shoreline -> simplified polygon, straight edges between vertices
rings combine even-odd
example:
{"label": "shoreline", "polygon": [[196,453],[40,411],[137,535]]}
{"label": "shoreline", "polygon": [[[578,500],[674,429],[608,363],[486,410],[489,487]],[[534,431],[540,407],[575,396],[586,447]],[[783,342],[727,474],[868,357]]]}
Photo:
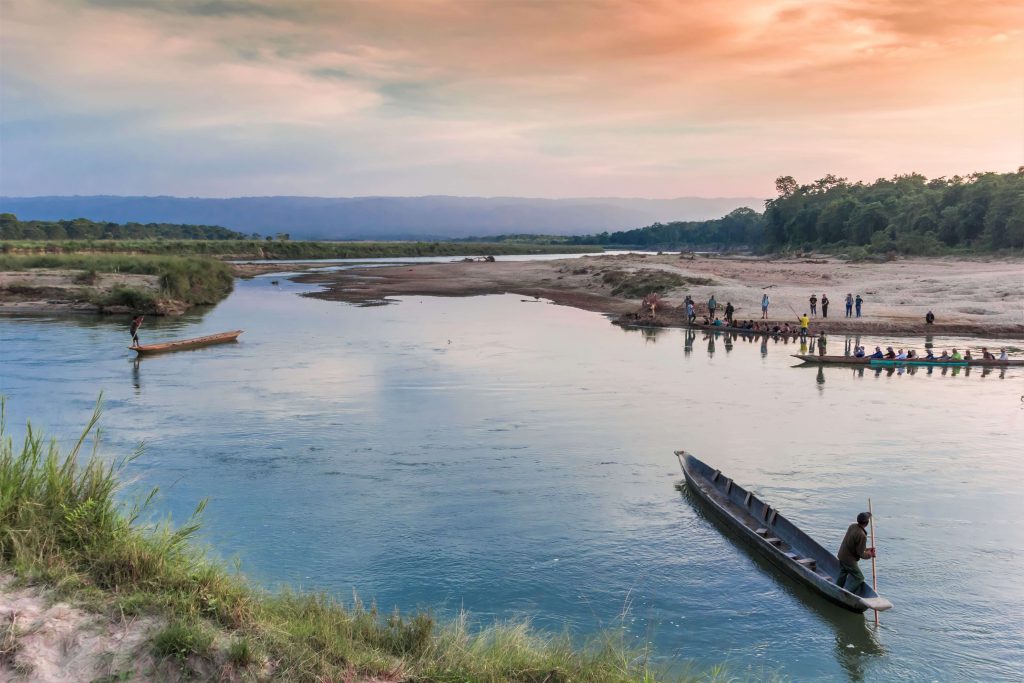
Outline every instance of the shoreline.
{"label": "shoreline", "polygon": [[[728,300],[736,303],[736,320],[794,324],[807,307],[806,298],[814,291],[819,298],[825,286],[835,292],[857,290],[850,280],[859,279],[865,302],[862,317],[846,318],[841,294],[833,294],[828,318],[811,317],[810,332],[832,334],[958,335],[1024,339],[1024,264],[1019,259],[991,260],[910,259],[885,263],[854,264],[834,259],[777,259],[746,257],[704,257],[672,253],[586,256],[559,260],[480,263],[407,264],[290,276],[292,280],[324,288],[303,296],[366,306],[393,303],[391,297],[423,295],[456,297],[509,293],[548,299],[554,303],[606,314],[618,325],[675,328],[689,328],[680,304],[688,293],[698,302],[699,313],[706,312],[706,300],[714,293],[721,309]],[[663,286],[663,305],[653,314],[639,310],[645,286]],[[759,303],[763,293],[770,294],[769,319],[762,319]],[[935,324],[925,324],[924,315],[930,309],[937,315]]]}

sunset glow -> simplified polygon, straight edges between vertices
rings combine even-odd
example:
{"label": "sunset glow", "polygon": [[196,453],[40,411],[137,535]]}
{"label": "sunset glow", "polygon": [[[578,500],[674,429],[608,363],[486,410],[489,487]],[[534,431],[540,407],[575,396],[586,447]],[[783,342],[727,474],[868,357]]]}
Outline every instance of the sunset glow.
{"label": "sunset glow", "polygon": [[1024,162],[1024,5],[1018,2],[987,2],[850,0],[837,2],[502,0],[263,1],[233,0],[2,0],[2,116],[1,194],[341,195],[706,196],[774,194],[774,178],[785,173],[806,182],[830,172],[859,181],[913,171],[930,176],[1014,170]]}

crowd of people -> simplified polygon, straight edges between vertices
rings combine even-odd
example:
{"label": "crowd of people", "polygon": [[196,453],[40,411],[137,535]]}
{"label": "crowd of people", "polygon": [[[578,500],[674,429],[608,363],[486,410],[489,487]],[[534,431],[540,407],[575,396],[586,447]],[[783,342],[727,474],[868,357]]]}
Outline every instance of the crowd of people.
{"label": "crowd of people", "polygon": [[[859,345],[854,352],[854,357],[874,359],[897,360],[916,360],[946,362],[968,361],[975,360],[969,348],[962,354],[954,347],[951,354],[945,350],[937,357],[931,348],[927,349],[923,356],[912,349],[908,350],[901,349],[895,350],[890,345],[884,353],[878,345],[872,354],[867,355],[865,347]],[[1001,349],[998,356],[989,351],[987,347],[982,347],[982,360],[1008,360],[1008,356],[1005,348]]]}

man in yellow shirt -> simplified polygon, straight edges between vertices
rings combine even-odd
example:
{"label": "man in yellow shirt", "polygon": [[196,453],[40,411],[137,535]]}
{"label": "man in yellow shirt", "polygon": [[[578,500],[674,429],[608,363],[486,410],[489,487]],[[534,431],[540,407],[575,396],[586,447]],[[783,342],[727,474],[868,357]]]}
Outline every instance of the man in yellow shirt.
{"label": "man in yellow shirt", "polygon": [[806,312],[803,316],[799,317],[800,329],[800,336],[805,339],[808,333],[809,323],[809,318]]}

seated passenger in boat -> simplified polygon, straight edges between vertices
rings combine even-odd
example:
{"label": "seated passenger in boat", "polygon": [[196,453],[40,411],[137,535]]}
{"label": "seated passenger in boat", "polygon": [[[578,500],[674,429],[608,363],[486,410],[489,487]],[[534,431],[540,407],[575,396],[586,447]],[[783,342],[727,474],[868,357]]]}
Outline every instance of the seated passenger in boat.
{"label": "seated passenger in boat", "polygon": [[947,361],[951,358],[949,354],[945,349],[942,353],[938,360],[943,361]]}
{"label": "seated passenger in boat", "polygon": [[876,346],[874,353],[869,358],[876,359],[881,359],[885,357],[879,346]]}
{"label": "seated passenger in boat", "polygon": [[909,360],[918,358],[918,356],[915,350],[912,349],[907,351],[906,358]]}
{"label": "seated passenger in boat", "polygon": [[892,360],[896,358],[896,354],[891,346],[888,346],[884,358]]}
{"label": "seated passenger in boat", "polygon": [[863,346],[859,346],[855,348],[854,356],[858,358],[863,358],[867,354]]}
{"label": "seated passenger in boat", "polygon": [[926,350],[926,354],[925,359],[928,360],[936,360],[936,357],[933,352],[930,348]]}
{"label": "seated passenger in boat", "polygon": [[973,360],[973,357],[971,353],[970,349],[965,350],[965,351],[963,359],[968,361]]}
{"label": "seated passenger in boat", "polygon": [[998,360],[1002,360],[1003,361],[1008,360],[1008,356],[1005,349],[1006,348],[1002,348]]}
{"label": "seated passenger in boat", "polygon": [[722,321],[718,318],[716,317],[713,323],[713,326],[719,326],[719,327],[723,325]]}
{"label": "seated passenger in boat", "polygon": [[901,347],[895,357],[896,360],[907,360],[907,354]]}
{"label": "seated passenger in boat", "polygon": [[984,360],[996,360],[995,355],[988,351],[987,347],[982,347],[982,356]]}
{"label": "seated passenger in boat", "polygon": [[955,347],[950,355],[950,359],[954,361],[959,361],[963,360],[963,357]]}

